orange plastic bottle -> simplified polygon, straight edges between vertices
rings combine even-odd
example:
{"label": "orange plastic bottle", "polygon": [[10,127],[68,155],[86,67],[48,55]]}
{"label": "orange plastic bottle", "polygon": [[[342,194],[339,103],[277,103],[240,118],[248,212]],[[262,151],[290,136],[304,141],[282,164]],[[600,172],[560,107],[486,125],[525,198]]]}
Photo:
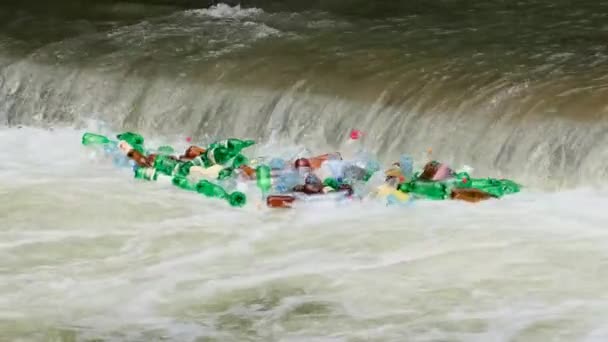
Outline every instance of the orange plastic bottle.
{"label": "orange plastic bottle", "polygon": [[310,163],[310,167],[314,170],[321,168],[322,163],[328,160],[342,160],[342,155],[338,152],[334,152],[336,153],[329,153],[309,158],[307,159]]}
{"label": "orange plastic bottle", "polygon": [[241,165],[239,168],[243,171],[246,176],[251,179],[255,179],[256,177],[256,170],[246,165]]}

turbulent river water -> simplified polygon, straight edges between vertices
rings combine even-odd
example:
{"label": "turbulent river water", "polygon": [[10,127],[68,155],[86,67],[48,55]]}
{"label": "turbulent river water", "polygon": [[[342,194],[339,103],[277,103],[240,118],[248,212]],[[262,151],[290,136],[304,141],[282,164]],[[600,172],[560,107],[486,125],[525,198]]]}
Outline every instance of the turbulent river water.
{"label": "turbulent river water", "polygon": [[[608,225],[606,177],[608,173],[608,2],[530,1],[524,3],[449,1],[376,3],[321,1],[306,5],[288,1],[252,1],[240,6],[219,5],[208,8],[190,1],[153,1],[148,3],[101,1],[94,5],[65,0],[54,5],[9,1],[0,8],[0,340],[17,341],[608,341]],[[451,202],[416,202],[406,207],[389,207],[373,201],[344,205],[329,203],[311,205],[289,211],[270,211],[254,203],[240,210],[178,190],[167,184],[143,184],[132,179],[132,173],[93,156],[79,144],[84,130],[140,130],[151,142],[182,144],[187,135],[200,141],[229,136],[257,139],[260,143],[250,154],[290,153],[304,146],[313,154],[343,149],[350,128],[361,128],[366,134],[365,146],[387,165],[404,152],[417,158],[432,147],[434,157],[457,166],[472,165],[476,176],[510,177],[526,185],[521,194],[476,205]]]}

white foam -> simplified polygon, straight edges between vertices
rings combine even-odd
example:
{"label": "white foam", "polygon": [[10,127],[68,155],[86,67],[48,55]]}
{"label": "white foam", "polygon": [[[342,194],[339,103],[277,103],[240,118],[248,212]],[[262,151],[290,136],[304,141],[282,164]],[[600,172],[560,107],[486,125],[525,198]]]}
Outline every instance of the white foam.
{"label": "white foam", "polygon": [[260,15],[264,13],[263,9],[255,8],[243,8],[239,5],[233,7],[226,4],[219,4],[206,9],[200,9],[190,10],[185,13],[193,15],[198,15],[210,17],[214,18],[235,19],[241,19],[255,17]]}

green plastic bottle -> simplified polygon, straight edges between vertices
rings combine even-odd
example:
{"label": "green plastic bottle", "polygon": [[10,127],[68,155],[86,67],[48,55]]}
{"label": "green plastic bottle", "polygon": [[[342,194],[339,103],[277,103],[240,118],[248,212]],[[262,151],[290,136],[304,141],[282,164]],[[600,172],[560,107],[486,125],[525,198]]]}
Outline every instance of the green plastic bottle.
{"label": "green plastic bottle", "polygon": [[260,189],[264,195],[268,193],[272,186],[271,175],[271,168],[265,165],[261,165],[256,168],[256,172],[257,184]]}
{"label": "green plastic bottle", "polygon": [[217,180],[224,180],[228,179],[232,177],[234,173],[234,169],[232,168],[224,168],[219,172]]}
{"label": "green plastic bottle", "polygon": [[339,183],[335,178],[328,177],[323,181],[323,185],[326,187],[329,187],[335,190],[339,189],[340,185],[340,181]]}
{"label": "green plastic bottle", "polygon": [[500,185],[500,183],[498,180],[489,178],[473,178],[475,179],[471,179],[471,186],[474,188],[480,189],[481,190],[486,187],[491,187]]}
{"label": "green plastic bottle", "polygon": [[229,204],[234,207],[241,207],[245,205],[246,203],[246,196],[244,193],[237,191],[230,193],[228,200]]}
{"label": "green plastic bottle", "polygon": [[475,188],[488,193],[494,196],[499,198],[507,194],[511,194],[516,193],[520,191],[520,185],[510,180],[506,179],[501,180],[489,178],[485,178],[481,179],[471,179],[471,187]]}
{"label": "green plastic bottle", "polygon": [[210,182],[206,180],[200,180],[196,185],[196,191],[199,193],[204,195],[208,197],[213,197],[217,198],[226,199],[228,196],[227,192],[220,186],[216,184]]}
{"label": "green plastic bottle", "polygon": [[367,169],[365,175],[364,174],[363,180],[364,182],[368,182],[376,171],[375,171],[371,169]]}
{"label": "green plastic bottle", "polygon": [[196,191],[196,185],[188,180],[187,178],[179,176],[175,176],[172,180],[172,184],[182,189],[189,191]]}
{"label": "green plastic bottle", "polygon": [[501,181],[501,185],[505,194],[510,194],[517,193],[521,191],[521,185],[513,181],[506,179],[502,179]]}
{"label": "green plastic bottle", "polygon": [[236,191],[229,195],[221,186],[210,182],[206,180],[201,180],[195,187],[197,192],[207,197],[225,199],[232,206],[239,207],[245,205],[246,201],[246,197],[243,193]]}
{"label": "green plastic bottle", "polygon": [[434,182],[417,180],[400,184],[398,188],[400,191],[412,194],[417,196],[435,200],[441,200],[447,198],[448,193],[445,185],[440,182]]}
{"label": "green plastic bottle", "polygon": [[240,167],[240,166],[249,164],[249,162],[248,158],[243,155],[239,153],[233,158],[232,167],[232,168],[237,169]]}
{"label": "green plastic bottle", "polygon": [[190,168],[195,165],[194,164],[192,161],[188,161],[186,162],[180,163],[177,169],[177,171],[176,176],[183,177],[187,177],[190,173]]}
{"label": "green plastic bottle", "polygon": [[199,166],[206,167],[208,163],[206,162],[204,157],[203,156],[199,156],[189,161],[192,163],[192,166]]}
{"label": "green plastic bottle", "polygon": [[139,167],[135,169],[135,173],[134,177],[137,179],[141,179],[151,181],[156,181],[158,177],[158,174],[155,169],[150,167],[146,168]]}
{"label": "green plastic bottle", "polygon": [[126,141],[130,145],[136,150],[141,153],[145,154],[144,148],[143,143],[144,145],[144,138],[140,134],[131,132],[126,132],[116,135],[117,139]]}
{"label": "green plastic bottle", "polygon": [[206,157],[206,167],[208,167],[217,164],[222,165],[227,163],[227,162],[238,154],[238,152],[235,153],[224,147],[219,146],[210,149],[205,153]]}
{"label": "green plastic bottle", "polygon": [[472,182],[470,177],[467,172],[463,172],[455,174],[452,178],[450,178],[439,182],[444,184],[448,193],[450,193],[452,189],[456,189],[471,188],[472,186]]}
{"label": "green plastic bottle", "polygon": [[82,144],[86,146],[93,145],[103,145],[108,144],[113,142],[107,137],[102,135],[87,132],[83,134],[82,139]]}
{"label": "green plastic bottle", "polygon": [[124,132],[117,135],[117,139],[126,141],[127,142],[131,145],[142,145],[144,144],[144,140],[143,136],[137,133],[131,132]]}
{"label": "green plastic bottle", "polygon": [[497,198],[504,196],[504,190],[503,190],[501,185],[498,185],[494,186],[488,186],[480,188],[476,188],[483,191]]}
{"label": "green plastic bottle", "polygon": [[227,139],[215,142],[210,145],[210,148],[223,147],[231,151],[237,155],[242,149],[246,148],[255,144],[255,141],[251,140],[243,140],[232,138]]}
{"label": "green plastic bottle", "polygon": [[163,155],[159,155],[155,158],[154,167],[157,171],[161,173],[169,176],[173,176],[177,174],[179,170],[180,165],[180,161],[178,161],[168,156]]}

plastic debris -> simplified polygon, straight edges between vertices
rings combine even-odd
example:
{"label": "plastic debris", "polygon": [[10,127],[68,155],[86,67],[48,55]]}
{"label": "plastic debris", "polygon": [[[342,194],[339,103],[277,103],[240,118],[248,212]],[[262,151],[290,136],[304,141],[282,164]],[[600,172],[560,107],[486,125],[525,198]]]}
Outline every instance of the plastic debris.
{"label": "plastic debris", "polygon": [[[474,203],[481,201],[495,199],[521,191],[521,185],[511,180],[490,178],[473,178],[469,175],[474,169],[466,165],[456,172],[446,164],[433,160],[428,161],[421,170],[414,170],[414,159],[408,154],[401,155],[398,160],[382,172],[382,166],[370,153],[360,150],[349,160],[344,160],[341,153],[334,152],[290,160],[270,156],[255,157],[246,155],[244,150],[256,143],[252,140],[244,140],[232,138],[217,141],[205,147],[191,145],[179,157],[171,146],[166,145],[150,150],[144,149],[144,137],[134,132],[126,132],[116,135],[117,141],[103,135],[87,132],[82,135],[81,143],[88,148],[97,149],[118,167],[132,167],[136,179],[146,181],[156,181],[161,177],[166,177],[176,188],[201,194],[206,197],[223,200],[233,207],[244,207],[248,201],[244,191],[256,191],[247,184],[255,184],[264,202],[271,208],[292,208],[297,201],[312,202],[328,200],[347,204],[349,199],[376,198],[391,206],[408,206],[415,200],[456,200]],[[349,134],[350,140],[358,140],[364,135],[361,131],[354,129]],[[426,152],[429,159],[433,151],[430,147]],[[191,144],[192,138],[187,136],[186,141]]]}

